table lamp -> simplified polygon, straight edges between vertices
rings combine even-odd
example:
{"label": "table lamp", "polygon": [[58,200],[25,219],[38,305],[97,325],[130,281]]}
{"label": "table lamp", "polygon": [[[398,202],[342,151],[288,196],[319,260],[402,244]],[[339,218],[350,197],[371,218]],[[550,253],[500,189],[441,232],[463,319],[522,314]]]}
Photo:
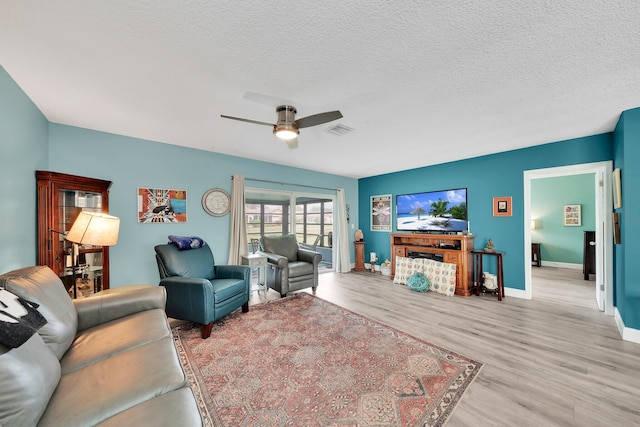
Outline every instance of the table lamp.
{"label": "table lamp", "polygon": [[81,211],[66,236],[66,240],[73,243],[73,255],[72,277],[74,289],[74,298],[77,298],[76,270],[78,265],[79,245],[112,246],[117,244],[120,220],[116,217],[100,213]]}

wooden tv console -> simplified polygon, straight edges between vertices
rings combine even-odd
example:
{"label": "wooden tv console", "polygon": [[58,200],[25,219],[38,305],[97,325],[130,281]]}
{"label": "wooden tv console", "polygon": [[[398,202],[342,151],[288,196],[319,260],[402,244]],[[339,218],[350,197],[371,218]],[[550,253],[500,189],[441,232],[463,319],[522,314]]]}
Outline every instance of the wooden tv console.
{"label": "wooden tv console", "polygon": [[395,256],[406,257],[423,257],[457,265],[456,272],[456,295],[470,296],[474,290],[473,285],[473,262],[471,252],[474,248],[474,236],[439,234],[407,233],[391,233],[390,238],[392,259],[391,268],[391,278],[395,276]]}

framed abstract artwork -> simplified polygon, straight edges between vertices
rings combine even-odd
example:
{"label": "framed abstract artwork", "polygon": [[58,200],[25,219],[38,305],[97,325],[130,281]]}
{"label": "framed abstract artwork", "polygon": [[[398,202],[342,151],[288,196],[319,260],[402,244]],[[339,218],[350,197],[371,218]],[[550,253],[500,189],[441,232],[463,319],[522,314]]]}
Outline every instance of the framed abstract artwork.
{"label": "framed abstract artwork", "polygon": [[153,188],[138,188],[138,223],[182,223],[187,221],[187,213],[186,209],[187,195],[186,190],[159,189]]}

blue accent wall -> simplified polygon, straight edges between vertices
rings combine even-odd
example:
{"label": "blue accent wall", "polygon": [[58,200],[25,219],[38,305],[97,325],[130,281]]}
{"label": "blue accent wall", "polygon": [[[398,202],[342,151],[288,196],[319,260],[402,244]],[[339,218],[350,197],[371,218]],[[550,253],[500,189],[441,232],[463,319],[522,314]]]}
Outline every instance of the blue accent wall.
{"label": "blue accent wall", "polygon": [[0,66],[0,199],[1,203],[0,218],[0,273],[35,263],[37,258],[36,227],[36,190],[35,169],[46,169],[48,161],[48,121],[35,105],[9,75],[4,68]]}
{"label": "blue accent wall", "polygon": [[[548,144],[443,164],[361,179],[359,188],[360,220],[365,240],[365,253],[375,251],[381,259],[390,258],[389,233],[370,231],[369,199],[372,195],[393,194],[393,208],[395,221],[395,195],[414,192],[443,190],[466,187],[468,191],[468,215],[471,231],[475,236],[475,248],[485,247],[488,239],[492,239],[497,250],[504,251],[504,275],[506,287],[524,290],[524,181],[523,172],[529,170],[611,160],[613,155],[613,135],[608,133]],[[492,207],[493,197],[512,196],[512,217],[494,217]]]}
{"label": "blue accent wall", "polygon": [[[583,174],[579,175],[537,179],[531,181],[531,218],[536,220],[539,227],[531,231],[531,241],[541,243],[541,257],[542,261],[582,265],[583,261],[584,231],[595,231],[595,174]],[[563,210],[566,204],[581,205],[581,226],[564,226]]]}
{"label": "blue accent wall", "polygon": [[[119,243],[110,249],[111,287],[140,283],[158,283],[159,277],[153,249],[154,245],[166,243],[168,235],[195,235],[203,238],[210,244],[217,264],[227,263],[230,234],[230,215],[211,217],[201,208],[201,197],[208,188],[219,187],[231,192],[231,175],[239,174],[249,178],[255,178],[331,188],[343,188],[352,212],[357,212],[358,204],[357,194],[358,186],[356,179],[327,174],[232,156],[58,124],[50,124],[50,153],[49,166],[50,170],[112,181],[109,203],[110,213],[121,218]],[[187,222],[170,224],[161,223],[141,224],[137,223],[137,191],[139,187],[187,190]],[[246,185],[251,187],[270,188],[308,193],[336,194],[334,192],[305,188],[258,183],[247,181]],[[352,215],[351,222],[357,227],[357,216]],[[350,259],[354,259],[353,248]]]}
{"label": "blue accent wall", "polygon": [[640,108],[624,111],[620,118],[615,131],[615,161],[614,166],[621,169],[622,197],[622,208],[615,210],[620,214],[621,224],[621,245],[615,245],[615,258],[616,306],[626,326],[635,329],[640,329],[640,270],[637,266],[640,255],[640,240],[638,236],[640,228],[640,192],[636,191],[640,183],[640,167],[636,160],[640,158]]}

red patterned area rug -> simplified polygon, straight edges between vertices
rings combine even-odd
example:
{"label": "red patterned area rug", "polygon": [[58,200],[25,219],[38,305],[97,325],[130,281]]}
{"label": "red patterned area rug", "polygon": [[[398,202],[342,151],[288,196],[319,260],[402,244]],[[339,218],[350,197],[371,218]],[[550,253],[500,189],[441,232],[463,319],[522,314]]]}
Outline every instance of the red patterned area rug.
{"label": "red patterned area rug", "polygon": [[187,324],[173,328],[174,338],[182,361],[200,405],[206,424],[218,426],[438,426],[444,423],[481,368],[481,363],[421,340],[311,295],[305,293],[252,307],[247,314],[236,311],[215,326],[209,339],[200,339],[200,328]]}

